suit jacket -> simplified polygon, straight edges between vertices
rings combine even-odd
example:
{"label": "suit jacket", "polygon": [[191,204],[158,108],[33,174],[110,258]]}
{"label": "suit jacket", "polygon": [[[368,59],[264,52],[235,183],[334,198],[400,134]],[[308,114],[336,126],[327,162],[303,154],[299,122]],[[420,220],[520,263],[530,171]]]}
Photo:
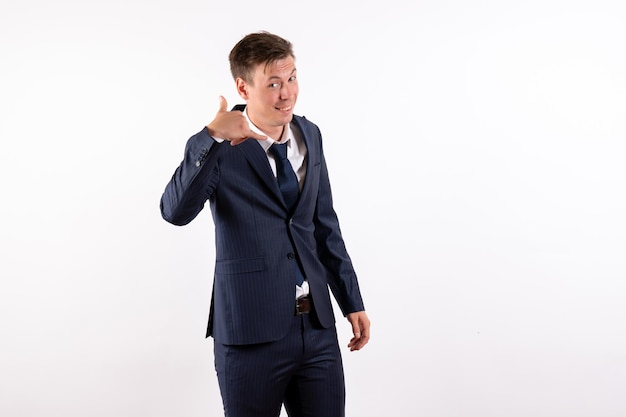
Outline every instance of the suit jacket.
{"label": "suit jacket", "polygon": [[183,160],[166,187],[161,200],[161,213],[165,220],[176,225],[185,225],[195,218],[209,200],[215,226],[216,260],[207,335],[224,344],[250,344],[279,340],[286,334],[292,322],[295,309],[295,269],[298,261],[308,282],[316,314],[323,328],[335,325],[329,286],[344,315],[364,309],[356,275],[344,244],[336,214],[333,208],[330,183],[322,147],[322,137],[318,127],[303,117],[294,116],[292,126],[299,130],[307,148],[306,178],[297,205],[292,213],[288,211],[264,150],[256,140],[250,139],[236,146],[215,141],[205,128],[188,140]]}

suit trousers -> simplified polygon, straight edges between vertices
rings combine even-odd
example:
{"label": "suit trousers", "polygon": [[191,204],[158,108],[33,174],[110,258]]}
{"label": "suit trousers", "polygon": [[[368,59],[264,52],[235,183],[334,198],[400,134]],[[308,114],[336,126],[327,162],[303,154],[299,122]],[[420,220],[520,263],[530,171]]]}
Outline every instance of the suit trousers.
{"label": "suit trousers", "polygon": [[214,344],[215,365],[226,417],[279,417],[282,404],[290,417],[345,417],[345,390],[342,360],[335,325],[325,329],[320,326],[314,312],[294,317],[289,333],[282,339],[274,342],[250,345],[232,345]]}

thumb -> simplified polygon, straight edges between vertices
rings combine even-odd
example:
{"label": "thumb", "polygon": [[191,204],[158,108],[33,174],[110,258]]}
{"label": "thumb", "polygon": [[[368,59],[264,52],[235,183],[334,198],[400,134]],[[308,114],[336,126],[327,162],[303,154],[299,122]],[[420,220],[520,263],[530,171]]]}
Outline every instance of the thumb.
{"label": "thumb", "polygon": [[219,107],[220,105],[218,112],[219,113],[227,112],[227,101],[224,97],[220,95],[219,98]]}
{"label": "thumb", "polygon": [[357,339],[361,337],[361,328],[359,320],[357,319],[358,320],[354,320],[351,322],[353,334],[356,339],[357,337]]}

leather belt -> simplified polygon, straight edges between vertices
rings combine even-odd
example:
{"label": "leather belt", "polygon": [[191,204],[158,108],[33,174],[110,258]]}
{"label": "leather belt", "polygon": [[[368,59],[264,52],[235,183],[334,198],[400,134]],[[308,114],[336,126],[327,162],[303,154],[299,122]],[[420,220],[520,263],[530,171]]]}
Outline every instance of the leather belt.
{"label": "leather belt", "polygon": [[306,314],[310,312],[312,308],[312,304],[310,296],[307,295],[298,299],[296,299],[295,310],[295,316],[299,315]]}

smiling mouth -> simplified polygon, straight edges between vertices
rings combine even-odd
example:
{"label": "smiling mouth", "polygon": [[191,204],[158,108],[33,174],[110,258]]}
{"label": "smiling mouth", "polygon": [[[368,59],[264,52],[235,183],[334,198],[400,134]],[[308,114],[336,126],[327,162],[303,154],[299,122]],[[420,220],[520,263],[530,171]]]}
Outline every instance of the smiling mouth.
{"label": "smiling mouth", "polygon": [[286,106],[288,107],[276,107],[276,109],[283,112],[289,111],[293,108],[290,106]]}

